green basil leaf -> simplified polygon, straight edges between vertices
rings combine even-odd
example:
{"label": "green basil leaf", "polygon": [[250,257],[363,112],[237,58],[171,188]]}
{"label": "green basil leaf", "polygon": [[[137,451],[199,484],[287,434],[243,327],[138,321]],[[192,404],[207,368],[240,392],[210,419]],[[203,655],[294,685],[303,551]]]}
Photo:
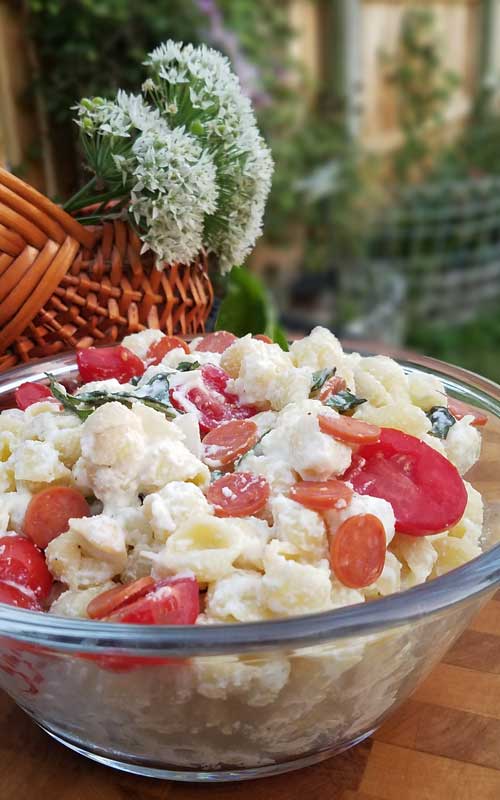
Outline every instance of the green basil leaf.
{"label": "green basil leaf", "polygon": [[167,373],[159,373],[153,376],[133,393],[133,396],[140,399],[148,398],[152,400],[159,401],[170,405],[169,394],[169,377]]}
{"label": "green basil leaf", "polygon": [[240,337],[249,333],[254,334],[266,334],[284,350],[289,350],[285,334],[277,322],[277,315],[273,304],[267,291],[262,283],[256,275],[241,267],[233,267],[227,279],[226,293],[220,307],[215,326],[215,330],[227,330]]}
{"label": "green basil leaf", "polygon": [[53,396],[68,410],[73,412],[83,421],[99,407],[110,402],[118,402],[130,408],[134,402],[140,402],[172,419],[178,415],[170,403],[168,393],[168,375],[162,375],[155,376],[136,393],[128,392],[109,392],[102,390],[94,390],[76,395],[69,395],[65,388],[52,375],[47,374]]}
{"label": "green basil leaf", "polygon": [[336,368],[327,368],[313,372],[312,381],[311,385],[310,394],[311,395],[321,390],[327,380],[334,376],[336,372]]}
{"label": "green basil leaf", "polygon": [[192,371],[196,370],[200,368],[200,363],[196,361],[194,362],[181,362],[177,365],[176,370],[184,372]]}
{"label": "green basil leaf", "polygon": [[336,394],[332,395],[325,401],[325,405],[335,409],[340,413],[345,413],[366,402],[367,399],[359,398],[348,390],[342,390]]}
{"label": "green basil leaf", "polygon": [[455,418],[447,408],[443,406],[433,406],[426,415],[432,424],[431,434],[436,437],[443,440],[446,439],[450,429],[456,422]]}

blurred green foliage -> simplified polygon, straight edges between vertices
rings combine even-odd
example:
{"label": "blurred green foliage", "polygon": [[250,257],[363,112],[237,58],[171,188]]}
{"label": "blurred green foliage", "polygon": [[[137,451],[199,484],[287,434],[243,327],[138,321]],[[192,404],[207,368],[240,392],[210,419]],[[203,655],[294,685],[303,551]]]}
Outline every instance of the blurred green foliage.
{"label": "blurred green foliage", "polygon": [[196,42],[201,16],[193,0],[169,0],[160,11],[157,0],[142,0],[138,2],[126,2],[119,0],[26,0],[28,15],[28,30],[35,45],[40,66],[39,87],[43,93],[48,110],[57,123],[69,122],[73,115],[71,108],[81,97],[96,94],[107,96],[119,87],[128,90],[138,89],[143,78],[142,62],[148,51],[169,37]]}
{"label": "blurred green foliage", "polygon": [[444,119],[443,115],[452,94],[459,84],[459,76],[444,67],[442,43],[436,31],[434,16],[431,9],[409,8],[403,18],[398,48],[394,56],[381,55],[387,71],[387,80],[395,87],[397,94],[399,123],[403,134],[403,145],[394,153],[394,168],[397,179],[402,183],[420,171],[431,156],[433,149],[432,137]]}
{"label": "blurred green foliage", "polygon": [[456,365],[462,366],[500,383],[500,308],[494,308],[488,313],[463,325],[439,325],[413,326],[408,335],[408,345],[422,352]]}

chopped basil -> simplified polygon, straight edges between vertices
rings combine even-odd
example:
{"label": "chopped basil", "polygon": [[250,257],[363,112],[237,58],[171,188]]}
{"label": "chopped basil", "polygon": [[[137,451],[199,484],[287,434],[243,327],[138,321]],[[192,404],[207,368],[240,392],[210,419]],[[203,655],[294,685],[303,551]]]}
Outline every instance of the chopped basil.
{"label": "chopped basil", "polygon": [[445,406],[433,406],[426,415],[432,424],[431,434],[440,439],[446,439],[450,429],[456,422],[455,418]]}
{"label": "chopped basil", "polygon": [[330,396],[324,403],[325,405],[335,409],[341,414],[345,413],[366,402],[367,399],[359,398],[348,390],[342,390],[335,394]]}
{"label": "chopped basil", "polygon": [[176,370],[184,372],[192,371],[196,370],[200,368],[200,363],[197,361],[191,362],[187,362],[185,361],[178,364]]}
{"label": "chopped basil", "polygon": [[332,368],[327,368],[319,370],[313,373],[311,387],[310,392],[310,396],[321,390],[327,380],[334,376],[336,372],[336,367]]}
{"label": "chopped basil", "polygon": [[95,390],[74,395],[68,394],[65,388],[52,375],[48,374],[50,389],[54,397],[62,404],[64,408],[76,414],[81,420],[85,420],[99,407],[110,402],[119,402],[130,408],[134,402],[138,401],[170,418],[175,418],[178,414],[170,403],[169,392],[168,375],[164,374],[156,375],[135,392],[122,391],[114,392],[108,392],[104,390]]}

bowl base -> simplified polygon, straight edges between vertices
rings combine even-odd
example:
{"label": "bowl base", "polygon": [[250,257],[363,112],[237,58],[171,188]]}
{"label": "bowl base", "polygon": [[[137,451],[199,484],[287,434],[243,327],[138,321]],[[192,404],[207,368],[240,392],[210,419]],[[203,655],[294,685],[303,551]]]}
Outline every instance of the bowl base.
{"label": "bowl base", "polygon": [[288,761],[254,768],[232,769],[225,769],[210,771],[203,771],[161,768],[110,757],[87,748],[71,740],[40,721],[35,720],[40,727],[55,740],[77,753],[101,764],[121,771],[157,779],[197,783],[218,783],[251,780],[280,774],[300,769],[330,758],[362,742],[374,732],[375,728],[371,729],[349,742],[339,747],[334,747]]}

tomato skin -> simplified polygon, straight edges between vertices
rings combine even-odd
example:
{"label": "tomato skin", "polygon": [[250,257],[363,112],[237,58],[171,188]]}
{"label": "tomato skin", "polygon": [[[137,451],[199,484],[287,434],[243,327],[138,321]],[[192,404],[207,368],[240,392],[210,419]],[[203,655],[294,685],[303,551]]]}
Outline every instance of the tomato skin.
{"label": "tomato skin", "polygon": [[210,364],[206,364],[201,367],[201,372],[204,384],[208,389],[216,392],[223,396],[229,403],[237,403],[239,399],[237,395],[228,391],[227,386],[231,376],[220,367]]}
{"label": "tomato skin", "polygon": [[87,607],[87,614],[90,619],[101,619],[108,616],[120,608],[132,602],[148,593],[156,585],[153,577],[147,576],[125,585],[118,584],[117,586],[98,595],[91,600]]}
{"label": "tomato skin", "polygon": [[340,582],[351,588],[358,589],[371,585],[378,579],[384,567],[386,550],[386,537],[385,530],[381,522],[376,516],[369,514],[361,514],[350,517],[341,524],[333,537],[330,547],[330,561],[333,572]]}
{"label": "tomato skin", "polygon": [[52,587],[53,579],[47,567],[43,554],[29,539],[16,535],[0,537],[0,581],[14,584],[34,593],[38,601],[44,601],[49,595]]}
{"label": "tomato skin", "polygon": [[164,336],[152,344],[149,348],[147,353],[146,360],[150,365],[158,365],[168,353],[177,348],[183,349],[186,354],[190,353],[189,347],[185,341],[179,337],[175,336]]}
{"label": "tomato skin", "polygon": [[24,592],[15,585],[0,581],[0,603],[3,603],[30,610],[41,611],[42,607],[34,595],[28,594]]}
{"label": "tomato skin", "polygon": [[467,502],[467,493],[463,481],[456,468],[442,455],[417,438],[391,428],[383,428],[379,443],[363,445],[353,457],[352,462],[342,479],[350,482],[358,494],[367,494],[385,499],[392,505],[396,520],[396,531],[414,536],[424,536],[440,532],[452,527],[462,518]]}
{"label": "tomato skin", "polygon": [[172,387],[169,394],[172,405],[182,412],[188,412],[192,410],[191,403],[197,410],[200,430],[203,435],[216,428],[223,423],[235,419],[247,419],[259,412],[256,407],[239,403],[238,396],[226,390],[230,376],[222,369],[214,365],[208,364],[201,367],[201,372],[204,388],[195,386],[188,390],[185,395],[180,387]]}
{"label": "tomato skin", "polygon": [[221,330],[212,333],[206,334],[196,346],[195,350],[201,352],[205,352],[222,353],[236,341],[237,341],[237,337],[230,332]]}
{"label": "tomato skin", "polygon": [[145,370],[145,365],[139,357],[122,345],[118,345],[110,347],[100,348],[91,347],[77,351],[77,363],[80,375],[84,383],[115,378],[121,383],[125,383],[133,377],[141,376]]}
{"label": "tomato skin", "polygon": [[[94,602],[100,598],[104,601],[100,609],[105,612],[107,602],[111,601],[107,608],[111,608],[114,592],[114,599],[126,601],[108,616],[93,616],[107,622],[153,625],[157,624],[174,625],[193,625],[200,612],[199,587],[195,577],[178,578],[174,577],[155,582],[149,578],[138,579],[127,586],[119,586],[99,596],[89,603],[88,612]],[[181,659],[124,655],[101,655],[80,653],[80,657],[97,663],[101,668],[114,672],[126,672],[140,668],[161,665],[182,663]],[[149,580],[154,585],[148,589]],[[168,588],[168,592],[161,591]]]}
{"label": "tomato skin", "polygon": [[194,624],[199,613],[199,588],[195,577],[184,577],[182,578],[170,578],[156,582],[153,588],[144,595],[121,607],[107,617],[106,621],[133,624],[158,625],[189,625]]}
{"label": "tomato skin", "polygon": [[340,507],[336,504],[340,503],[342,508],[347,507],[351,501],[353,493],[352,489],[344,482],[336,479],[331,479],[323,481],[303,481],[294,485],[290,488],[289,497],[310,510],[319,511]]}
{"label": "tomato skin", "polygon": [[85,499],[77,490],[67,487],[51,487],[33,496],[28,506],[23,524],[23,531],[37,546],[43,549],[55,538],[62,533],[68,530],[69,519],[90,516],[91,512],[88,504]]}
{"label": "tomato skin", "polygon": [[227,474],[212,483],[207,490],[207,500],[213,505],[215,515],[219,517],[237,517],[250,516],[261,511],[269,499],[270,488],[268,483],[263,476],[247,472]]}
{"label": "tomato skin", "polygon": [[487,415],[477,409],[451,397],[448,400],[448,410],[457,420],[461,420],[464,416],[471,415],[473,418],[471,425],[478,427],[481,427],[487,424],[488,420]]}
{"label": "tomato skin", "polygon": [[33,404],[43,401],[57,402],[53,396],[49,388],[41,384],[30,382],[25,382],[15,389],[15,397],[16,403],[19,409],[24,411]]}
{"label": "tomato skin", "polygon": [[194,386],[185,394],[177,387],[172,387],[169,394],[172,405],[176,408],[181,411],[187,412],[191,410],[190,404],[194,405],[198,413],[198,420],[201,433],[204,434],[218,426],[221,422],[227,420],[227,413],[226,406],[210,393],[204,389]]}

